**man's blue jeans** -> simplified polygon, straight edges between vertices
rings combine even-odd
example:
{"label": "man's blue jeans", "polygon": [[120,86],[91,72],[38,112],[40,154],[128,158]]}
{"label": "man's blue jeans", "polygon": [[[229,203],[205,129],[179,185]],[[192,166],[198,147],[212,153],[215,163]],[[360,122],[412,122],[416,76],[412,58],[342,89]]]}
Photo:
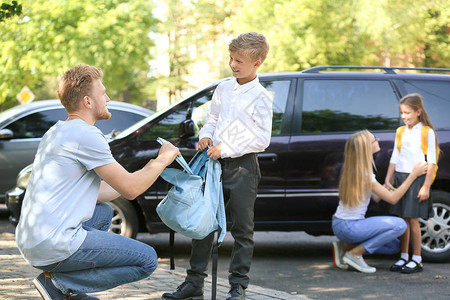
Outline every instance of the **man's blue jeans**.
{"label": "man's blue jeans", "polygon": [[116,234],[107,232],[110,225],[113,214],[112,208],[107,203],[97,204],[93,217],[89,220],[83,223],[83,227],[87,230],[87,237],[78,250],[68,258],[60,262],[45,266],[40,266],[35,268],[50,272],[52,278],[58,288],[65,294],[74,293],[88,293],[101,291],[110,289],[123,284],[133,282],[148,277],[157,268],[157,254],[153,248],[141,242]]}
{"label": "man's blue jeans", "polygon": [[335,235],[340,241],[357,245],[361,244],[366,250],[370,254],[376,253],[381,254],[394,254],[399,252],[399,242],[397,238],[403,234],[407,227],[406,223],[402,218],[389,216],[379,216],[362,219],[354,220],[346,220],[337,218],[333,218],[332,223],[332,227]]}

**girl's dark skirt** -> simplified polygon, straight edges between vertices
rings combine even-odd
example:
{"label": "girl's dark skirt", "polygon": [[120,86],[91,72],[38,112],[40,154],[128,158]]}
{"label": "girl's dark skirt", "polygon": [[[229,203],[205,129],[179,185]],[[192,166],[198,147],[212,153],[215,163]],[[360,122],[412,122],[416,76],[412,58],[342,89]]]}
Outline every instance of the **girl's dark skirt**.
{"label": "girl's dark skirt", "polygon": [[[419,203],[419,199],[417,196],[420,190],[424,183],[426,175],[424,175],[417,178],[416,179],[402,198],[391,208],[390,212],[395,215],[402,217],[409,218],[421,218],[425,220],[429,218],[435,216],[432,208],[431,191],[430,192],[430,198],[426,200]],[[394,186],[398,187],[405,181],[409,174],[407,173],[395,172],[394,179]]]}

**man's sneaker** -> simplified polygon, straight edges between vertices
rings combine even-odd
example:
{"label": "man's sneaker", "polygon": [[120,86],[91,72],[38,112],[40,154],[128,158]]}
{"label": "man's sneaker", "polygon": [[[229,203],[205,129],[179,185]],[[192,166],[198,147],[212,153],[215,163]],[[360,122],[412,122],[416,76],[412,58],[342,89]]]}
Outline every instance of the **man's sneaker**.
{"label": "man's sneaker", "polygon": [[171,293],[164,293],[162,296],[163,299],[168,299],[189,300],[202,300],[203,298],[203,288],[201,287],[196,287],[190,282],[186,281],[181,284],[181,285],[177,287],[176,291]]}
{"label": "man's sneaker", "polygon": [[241,285],[239,284],[231,284],[231,288],[227,295],[227,300],[245,300],[245,291]]}
{"label": "man's sneaker", "polygon": [[64,294],[57,288],[56,288],[51,279],[50,275],[46,272],[42,273],[37,277],[33,280],[33,283],[40,294],[44,300],[65,300],[69,298]]}
{"label": "man's sneaker", "polygon": [[364,260],[362,256],[355,257],[353,256],[348,252],[346,252],[343,258],[344,262],[351,266],[357,270],[364,273],[372,273],[376,272],[376,268],[367,265]]}
{"label": "man's sneaker", "polygon": [[70,300],[100,300],[99,298],[82,293],[74,295],[72,295],[70,296]]}
{"label": "man's sneaker", "polygon": [[343,242],[337,241],[332,243],[333,259],[333,261],[336,267],[340,268],[345,270],[348,269],[348,265],[344,263],[343,259],[344,253],[344,252],[342,249]]}

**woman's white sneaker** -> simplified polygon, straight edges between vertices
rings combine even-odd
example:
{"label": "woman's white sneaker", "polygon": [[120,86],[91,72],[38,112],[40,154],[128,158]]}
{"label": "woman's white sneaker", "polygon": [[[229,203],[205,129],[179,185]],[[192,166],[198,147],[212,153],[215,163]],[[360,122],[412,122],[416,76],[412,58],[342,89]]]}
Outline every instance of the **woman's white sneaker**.
{"label": "woman's white sneaker", "polygon": [[348,269],[348,265],[344,263],[343,259],[344,253],[344,252],[342,249],[343,242],[337,241],[332,243],[333,259],[333,261],[336,267],[340,268],[345,270]]}
{"label": "woman's white sneaker", "polygon": [[362,256],[355,257],[353,256],[348,252],[346,252],[343,257],[343,261],[357,270],[364,273],[372,273],[376,272],[376,268],[370,266],[366,264]]}

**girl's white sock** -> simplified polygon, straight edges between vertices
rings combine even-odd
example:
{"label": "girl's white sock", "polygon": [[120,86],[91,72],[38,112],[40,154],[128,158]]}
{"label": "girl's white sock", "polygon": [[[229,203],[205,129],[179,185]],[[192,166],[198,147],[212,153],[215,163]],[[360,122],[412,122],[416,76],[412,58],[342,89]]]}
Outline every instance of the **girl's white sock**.
{"label": "girl's white sock", "polygon": [[[401,257],[401,259],[396,262],[395,265],[399,266],[403,266],[405,263],[406,260],[407,263],[409,259],[409,257],[408,253],[401,253],[400,259]],[[403,258],[405,261],[402,260]]]}
{"label": "girl's white sock", "polygon": [[412,258],[412,260],[416,261],[417,263],[421,263],[422,261],[422,257],[421,256],[413,255]]}

